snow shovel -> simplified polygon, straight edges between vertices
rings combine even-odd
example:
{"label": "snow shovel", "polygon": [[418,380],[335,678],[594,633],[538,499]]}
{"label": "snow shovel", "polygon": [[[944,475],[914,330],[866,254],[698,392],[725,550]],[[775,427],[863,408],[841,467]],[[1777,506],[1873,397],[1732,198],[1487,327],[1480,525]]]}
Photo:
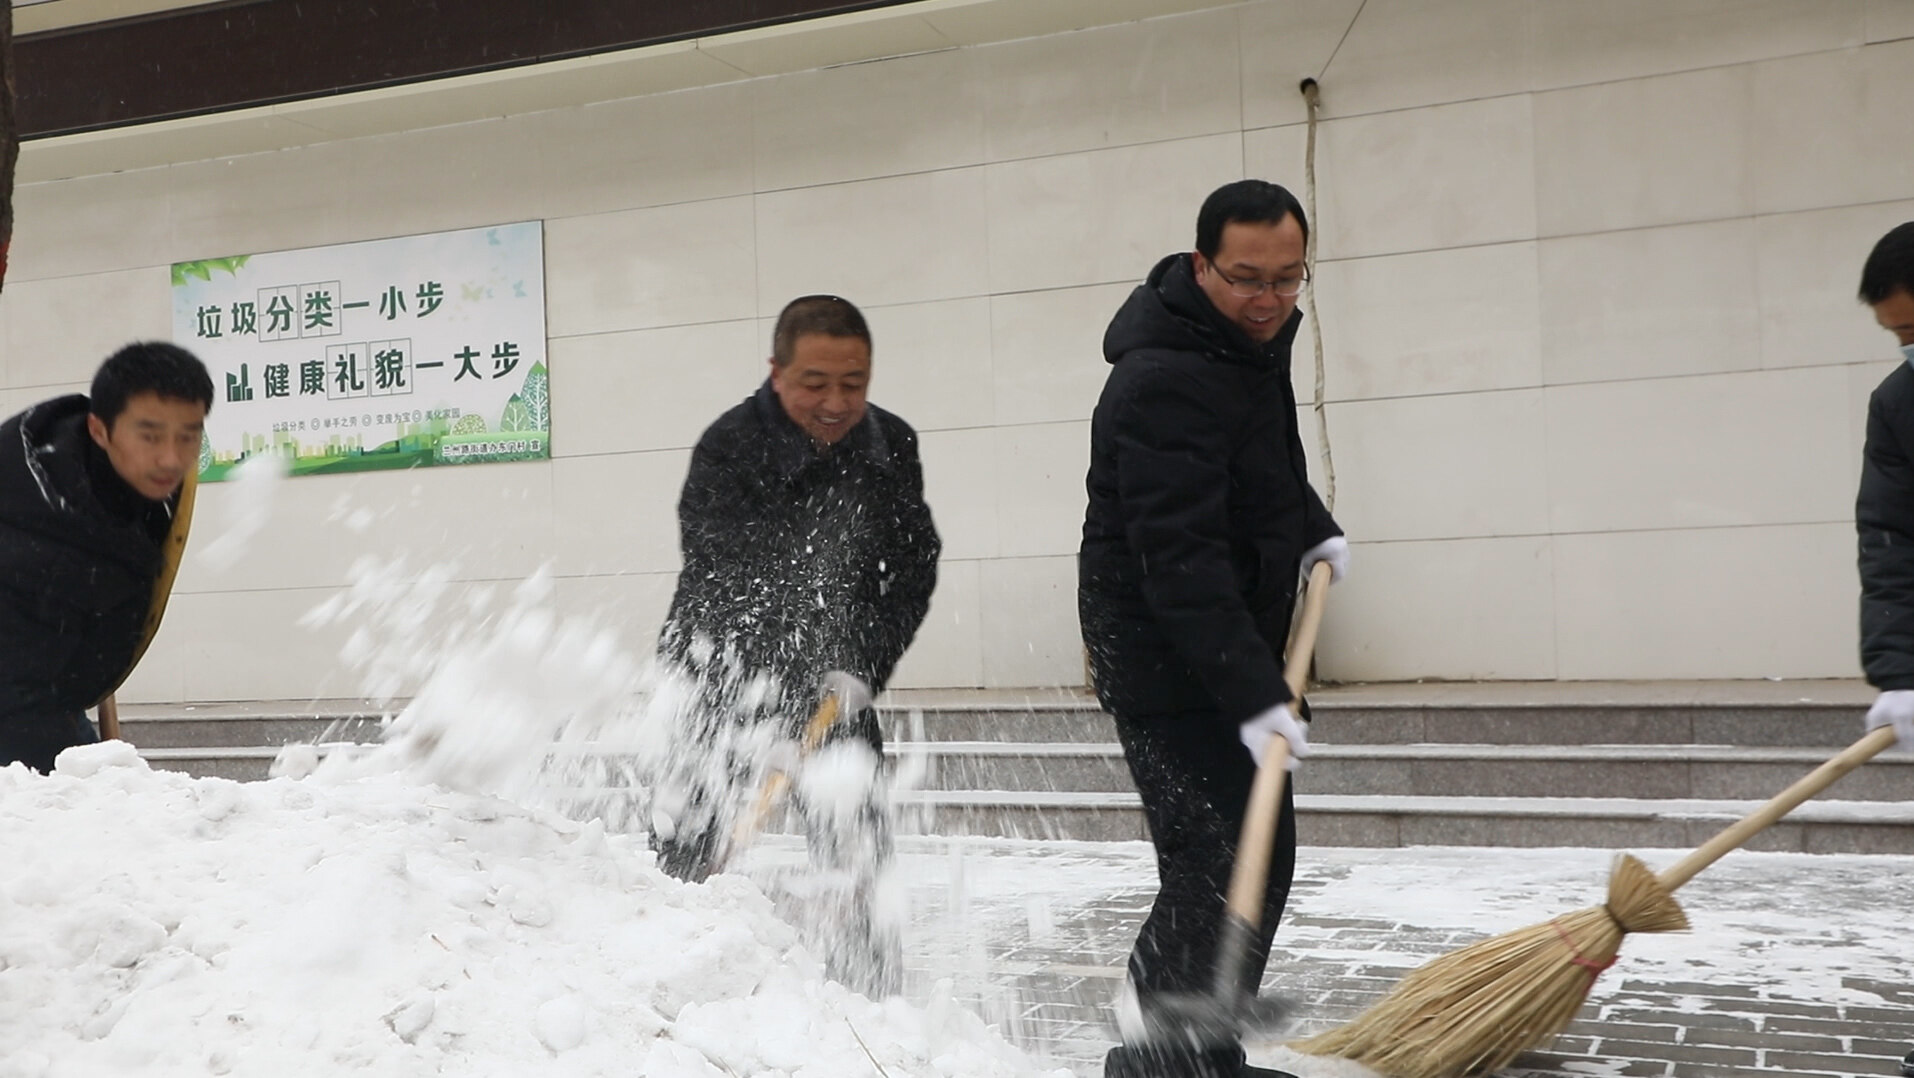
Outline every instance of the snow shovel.
{"label": "snow shovel", "polygon": [[[775,768],[766,777],[751,809],[734,827],[728,844],[718,863],[721,867],[752,841],[765,824],[791,782],[790,776],[784,768]],[[840,716],[841,706],[836,692],[825,696],[804,729],[799,746],[800,759],[807,757],[820,745]]]}
{"label": "snow shovel", "polygon": [[197,472],[196,468],[186,472],[175,508],[171,526],[162,546],[162,563],[149,604],[141,639],[127,668],[96,704],[101,740],[117,740],[121,737],[116,697],[117,689],[136,667],[159,628],[183,555],[190,531],[196,494]]}
{"label": "snow shovel", "polygon": [[[1126,1040],[1136,1044],[1174,1044],[1199,1048],[1228,1046],[1246,1034],[1271,1033],[1285,1022],[1292,1007],[1286,999],[1262,997],[1242,989],[1242,975],[1257,938],[1274,837],[1290,756],[1287,741],[1273,736],[1252,785],[1227,894],[1226,911],[1219,937],[1213,992],[1204,995],[1170,994],[1151,997],[1141,1009],[1141,1028]],[[1333,570],[1325,561],[1312,567],[1301,613],[1287,653],[1284,676],[1295,700],[1302,699]]]}

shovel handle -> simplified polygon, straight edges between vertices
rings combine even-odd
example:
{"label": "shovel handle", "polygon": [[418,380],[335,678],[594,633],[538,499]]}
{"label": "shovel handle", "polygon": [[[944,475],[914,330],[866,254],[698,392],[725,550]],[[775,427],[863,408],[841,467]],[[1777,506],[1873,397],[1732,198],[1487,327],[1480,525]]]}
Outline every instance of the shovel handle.
{"label": "shovel handle", "polygon": [[1755,834],[1771,825],[1804,802],[1896,742],[1896,733],[1890,725],[1873,730],[1796,782],[1754,812],[1721,832],[1686,857],[1658,875],[1658,880],[1667,890],[1674,890],[1728,852],[1737,848]]}
{"label": "shovel handle", "polygon": [[[1273,736],[1254,780],[1241,831],[1227,896],[1227,910],[1253,928],[1259,925],[1280,804],[1290,756],[1287,740]],[[1285,664],[1284,678],[1295,700],[1300,700],[1305,688],[1330,585],[1331,567],[1324,561],[1312,567],[1299,620],[1293,632]]]}
{"label": "shovel handle", "polygon": [[[764,781],[749,813],[738,821],[733,831],[728,849],[734,853],[750,843],[764,825],[789,784],[789,776],[782,770],[774,770]],[[801,754],[807,756],[820,746],[839,715],[840,703],[836,693],[831,693],[824,698],[805,727],[801,740]]]}
{"label": "shovel handle", "polygon": [[99,734],[102,741],[120,739],[120,725],[117,706],[116,694],[109,693],[98,705]]}

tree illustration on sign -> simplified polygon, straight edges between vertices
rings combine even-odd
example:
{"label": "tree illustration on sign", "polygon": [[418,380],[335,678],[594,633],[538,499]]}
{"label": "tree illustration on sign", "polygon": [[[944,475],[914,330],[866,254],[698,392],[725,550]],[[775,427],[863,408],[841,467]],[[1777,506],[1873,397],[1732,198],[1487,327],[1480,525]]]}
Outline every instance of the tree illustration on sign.
{"label": "tree illustration on sign", "polygon": [[528,372],[519,395],[527,410],[531,425],[524,429],[539,430],[549,430],[549,386],[547,370],[542,363],[535,363]]}
{"label": "tree illustration on sign", "polygon": [[509,399],[500,418],[498,429],[502,432],[528,431],[538,429],[532,423],[530,411],[519,395],[514,394]]}
{"label": "tree illustration on sign", "polygon": [[454,424],[451,433],[456,435],[477,434],[487,433],[487,428],[485,418],[475,413],[464,413]]}

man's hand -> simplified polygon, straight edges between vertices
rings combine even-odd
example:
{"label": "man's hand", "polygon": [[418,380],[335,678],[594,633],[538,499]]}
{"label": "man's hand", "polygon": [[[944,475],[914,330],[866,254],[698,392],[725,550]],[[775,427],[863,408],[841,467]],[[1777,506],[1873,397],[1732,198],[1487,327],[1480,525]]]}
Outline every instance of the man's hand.
{"label": "man's hand", "polygon": [[1331,568],[1331,583],[1340,583],[1344,578],[1349,568],[1350,550],[1346,537],[1338,535],[1329,538],[1311,548],[1301,557],[1300,570],[1302,577],[1307,578],[1316,562],[1327,562]]}
{"label": "man's hand", "polygon": [[1898,749],[1905,751],[1914,751],[1914,690],[1890,690],[1882,692],[1866,714],[1865,723],[1866,729],[1870,731],[1879,727],[1891,725],[1895,729],[1898,739]]}
{"label": "man's hand", "polygon": [[839,718],[848,719],[873,706],[873,694],[870,686],[859,677],[841,670],[834,670],[825,674],[821,681],[821,688],[825,694],[837,696],[839,706]]}
{"label": "man's hand", "polygon": [[1288,742],[1289,750],[1288,770],[1296,771],[1302,758],[1310,754],[1305,729],[1287,704],[1278,704],[1255,717],[1240,724],[1239,737],[1258,766],[1262,765],[1272,738],[1280,736]]}

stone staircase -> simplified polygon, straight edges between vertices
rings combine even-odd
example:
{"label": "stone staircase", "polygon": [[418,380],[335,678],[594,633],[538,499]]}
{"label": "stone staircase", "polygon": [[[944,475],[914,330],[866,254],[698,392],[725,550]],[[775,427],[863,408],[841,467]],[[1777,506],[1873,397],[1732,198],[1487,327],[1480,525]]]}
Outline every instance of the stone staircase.
{"label": "stone staircase", "polygon": [[[1718,682],[1714,683],[1496,683],[1324,687],[1312,693],[1314,751],[1298,782],[1300,829],[1306,846],[1464,845],[1692,849],[1857,738],[1869,690],[1855,682]],[[909,784],[898,796],[903,828],[909,832],[1098,840],[1144,839],[1142,815],[1109,720],[1087,694],[1066,690],[898,691],[882,705],[889,750]],[[263,777],[277,747],[291,741],[358,742],[376,738],[379,711],[352,700],[308,703],[122,707],[124,733],[154,765],[241,780]],[[1747,848],[1832,853],[1914,853],[1914,756],[1886,753],[1748,844]]]}

